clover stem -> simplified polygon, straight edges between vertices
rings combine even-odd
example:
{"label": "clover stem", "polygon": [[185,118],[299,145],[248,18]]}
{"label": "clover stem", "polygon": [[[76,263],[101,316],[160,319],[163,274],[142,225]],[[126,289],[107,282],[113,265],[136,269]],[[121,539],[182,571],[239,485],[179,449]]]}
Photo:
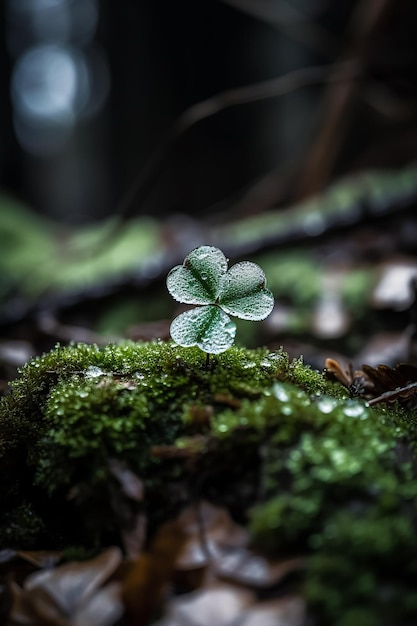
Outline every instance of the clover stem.
{"label": "clover stem", "polygon": [[207,352],[206,354],[206,358],[205,367],[207,369],[209,368],[210,360],[210,353]]}

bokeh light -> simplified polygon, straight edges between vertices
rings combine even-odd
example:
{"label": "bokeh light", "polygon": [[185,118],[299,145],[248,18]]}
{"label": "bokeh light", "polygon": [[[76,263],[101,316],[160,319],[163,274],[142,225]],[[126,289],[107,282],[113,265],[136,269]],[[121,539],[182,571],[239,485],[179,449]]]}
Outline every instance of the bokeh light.
{"label": "bokeh light", "polygon": [[66,143],[81,120],[96,115],[106,102],[110,86],[109,70],[104,53],[94,41],[99,15],[97,0],[24,0],[20,2],[8,1],[8,48],[15,61],[12,73],[11,92],[15,133],[23,149],[33,155],[43,157],[64,150]]}

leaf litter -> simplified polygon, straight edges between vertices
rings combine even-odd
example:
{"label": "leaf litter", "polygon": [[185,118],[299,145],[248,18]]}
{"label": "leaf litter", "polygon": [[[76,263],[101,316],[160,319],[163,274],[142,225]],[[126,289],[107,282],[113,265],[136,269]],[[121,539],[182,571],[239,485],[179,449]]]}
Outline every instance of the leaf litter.
{"label": "leaf litter", "polygon": [[48,552],[21,553],[10,551],[3,555],[3,561],[30,564],[29,573],[9,570],[7,578],[7,595],[0,596],[0,615],[4,614],[6,626],[124,626],[155,623],[159,626],[253,626],[301,626],[305,616],[304,600],[296,593],[296,585],[282,586],[303,571],[304,558],[271,559],[251,548],[248,531],[232,519],[226,510],[204,501],[189,506],[176,517],[160,526],[140,552],[132,559],[116,547],[110,547],[90,559],[57,564],[64,556]]}

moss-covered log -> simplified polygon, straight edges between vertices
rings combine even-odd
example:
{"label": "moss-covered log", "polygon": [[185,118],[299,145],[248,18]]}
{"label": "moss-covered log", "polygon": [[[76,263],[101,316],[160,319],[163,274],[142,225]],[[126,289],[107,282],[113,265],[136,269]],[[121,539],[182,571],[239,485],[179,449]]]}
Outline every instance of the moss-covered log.
{"label": "moss-covered log", "polygon": [[[304,590],[321,624],[392,625],[405,622],[417,613],[417,594],[413,586],[417,570],[417,493],[414,421],[412,415],[399,405],[370,407],[362,400],[349,398],[345,388],[304,365],[301,359],[290,362],[286,353],[233,347],[205,366],[205,354],[197,349],[184,349],[170,342],[111,345],[103,348],[81,344],[58,348],[29,362],[0,405],[1,499],[0,539],[2,547],[66,547],[79,544],[99,547],[120,541],[120,534],[131,522],[137,509],[146,513],[151,531],[190,501],[204,497],[222,505],[251,530],[254,545],[270,554],[308,554]],[[131,498],[116,480],[115,465],[137,476],[144,484],[144,498]]]}

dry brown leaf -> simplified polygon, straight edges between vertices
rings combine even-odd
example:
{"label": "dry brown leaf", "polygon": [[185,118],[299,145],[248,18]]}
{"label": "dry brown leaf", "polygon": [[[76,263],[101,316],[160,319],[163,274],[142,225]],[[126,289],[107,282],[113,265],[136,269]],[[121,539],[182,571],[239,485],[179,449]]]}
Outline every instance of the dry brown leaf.
{"label": "dry brown leaf", "polygon": [[280,583],[284,578],[290,574],[301,570],[305,564],[305,560],[301,558],[295,558],[283,560],[277,560],[273,561],[246,548],[239,548],[239,549],[223,553],[215,557],[214,567],[217,575],[223,578],[235,583],[249,586],[256,589],[272,587]]}
{"label": "dry brown leaf", "polygon": [[112,582],[97,591],[86,604],[80,607],[73,622],[73,626],[110,626],[116,623],[120,618],[124,612],[124,606],[121,600],[121,591],[119,582]]}
{"label": "dry brown leaf", "polygon": [[0,550],[0,566],[4,564],[9,564],[14,561],[22,561],[31,565],[36,568],[52,567],[54,565],[60,560],[62,553],[50,550],[30,551],[8,549]]}
{"label": "dry brown leaf", "polygon": [[211,561],[222,553],[222,549],[230,549],[245,546],[249,539],[247,531],[233,521],[226,510],[204,501],[195,506],[187,508],[178,518],[178,522],[185,530],[187,537],[175,563],[176,569],[180,570],[196,568],[206,566]]}
{"label": "dry brown leaf", "polygon": [[374,368],[368,365],[363,365],[362,369],[366,376],[373,386],[373,393],[375,396],[401,387],[405,387],[411,383],[417,382],[417,366],[405,363],[402,363],[393,368],[381,364]]}
{"label": "dry brown leaf", "polygon": [[398,400],[408,401],[410,410],[415,408],[417,392],[417,366],[409,363],[401,363],[394,367],[381,364],[375,367],[364,364],[362,370],[354,371],[351,365],[343,366],[335,359],[327,358],[325,364],[325,373],[329,379],[336,379],[349,389],[352,395],[360,396],[368,400],[370,405],[376,404],[380,402],[391,402]]}
{"label": "dry brown leaf", "polygon": [[165,618],[155,625],[157,626],[229,626],[254,602],[254,594],[249,590],[223,584],[214,587],[193,592],[174,599],[170,604]]}
{"label": "dry brown leaf", "polygon": [[303,626],[305,623],[305,603],[300,596],[291,596],[258,603],[247,609],[237,620],[233,622],[233,626]]}
{"label": "dry brown leaf", "polygon": [[154,538],[148,551],[143,553],[131,564],[123,583],[123,598],[128,612],[139,624],[144,625],[148,623],[163,600],[169,583],[172,579],[175,561],[186,537],[185,531],[175,519],[161,526]]}
{"label": "dry brown leaf", "polygon": [[[37,626],[81,626],[111,626],[123,614],[123,605],[119,596],[119,584],[115,583],[102,587],[121,563],[122,556],[119,548],[110,548],[93,559],[85,562],[72,562],[53,569],[42,570],[28,576],[22,589],[14,582],[11,587],[13,601],[8,626],[32,625]],[[88,622],[81,621],[86,613],[90,616]],[[102,610],[103,605],[107,607],[105,616]]]}
{"label": "dry brown leaf", "polygon": [[120,485],[125,496],[137,502],[142,502],[144,498],[144,494],[145,490],[143,481],[134,473],[130,470],[118,459],[109,459],[109,467],[112,474],[117,480]]}

